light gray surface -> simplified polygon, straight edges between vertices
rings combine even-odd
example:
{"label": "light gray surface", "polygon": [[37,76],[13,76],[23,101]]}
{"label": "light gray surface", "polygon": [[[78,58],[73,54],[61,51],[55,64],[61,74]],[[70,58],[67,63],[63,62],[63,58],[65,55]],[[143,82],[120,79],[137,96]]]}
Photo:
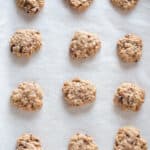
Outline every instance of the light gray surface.
{"label": "light gray surface", "polygon": [[[140,0],[138,5],[132,12],[125,14],[113,8],[108,0],[96,0],[86,13],[80,14],[75,13],[65,4],[63,0],[46,1],[46,5],[42,12],[37,17],[33,18],[25,16],[21,11],[16,9],[15,0],[7,0],[7,2],[0,0],[0,77],[0,87],[1,91],[0,98],[1,102],[0,107],[0,150],[14,150],[17,137],[26,132],[30,132],[40,137],[42,141],[44,150],[66,150],[69,138],[73,134],[77,132],[82,132],[93,136],[99,146],[100,150],[111,150],[113,146],[114,138],[118,128],[125,125],[132,125],[139,128],[145,138],[150,143],[150,91],[150,67],[149,69],[150,61],[150,0]],[[97,100],[95,104],[89,107],[76,110],[72,110],[65,105],[62,96],[61,88],[64,81],[78,76],[84,79],[90,80],[97,86]],[[41,111],[36,113],[25,113],[18,111],[10,106],[9,102],[9,98],[12,90],[16,87],[19,81],[28,81],[32,80],[37,82],[44,88],[44,105]],[[99,54],[92,59],[80,64],[76,64],[69,59],[68,52],[69,44],[73,34],[77,30],[84,30],[97,33],[100,37],[102,41],[102,48]],[[11,36],[16,30],[22,28],[36,28],[42,33],[43,39],[43,46],[41,51],[29,59],[18,59],[10,54],[8,42]],[[114,92],[118,85],[125,81],[130,81],[138,84],[146,90],[146,97],[145,102],[141,110],[137,113],[123,112],[114,107],[112,100]],[[121,63],[118,59],[115,48],[117,40],[125,34],[130,32],[135,33],[142,37],[144,42],[144,48],[142,60],[138,64],[132,65],[126,65]]]}

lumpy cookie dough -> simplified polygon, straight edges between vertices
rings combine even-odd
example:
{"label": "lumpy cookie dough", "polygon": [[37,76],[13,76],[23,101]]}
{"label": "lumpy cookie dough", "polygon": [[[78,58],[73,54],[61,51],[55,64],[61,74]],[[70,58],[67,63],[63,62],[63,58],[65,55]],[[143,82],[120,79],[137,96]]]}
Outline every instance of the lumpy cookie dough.
{"label": "lumpy cookie dough", "polygon": [[87,32],[84,31],[80,32],[75,32],[75,33],[70,45],[70,54],[72,58],[77,60],[79,59],[83,59],[87,58],[91,56],[93,56],[98,52],[101,47],[101,43],[100,40],[97,35]]}
{"label": "lumpy cookie dough", "polygon": [[11,98],[11,102],[16,108],[21,109],[27,111],[35,111],[41,109],[41,108],[43,104],[43,93],[41,88],[37,83],[31,82],[23,82],[21,83],[20,83],[16,89],[12,92]]}
{"label": "lumpy cookie dough", "polygon": [[37,31],[32,29],[23,29],[21,30],[17,30],[19,31],[15,32],[10,41],[10,48],[12,53],[19,57],[21,56],[25,56],[26,57],[30,56],[35,52],[39,50],[41,48],[42,44],[41,34]]}
{"label": "lumpy cookie dough", "polygon": [[27,13],[31,15],[37,14],[44,6],[45,2],[45,0],[16,0],[17,6],[22,9]]}
{"label": "lumpy cookie dough", "polygon": [[19,30],[15,32],[10,41],[10,44],[11,52],[17,56],[26,56],[26,57],[30,56],[35,52],[39,50],[41,48],[42,44],[41,34],[36,30],[30,29],[21,29],[23,30]]}
{"label": "lumpy cookie dough", "polygon": [[41,144],[40,139],[35,136],[31,134],[23,134],[22,136],[18,138],[17,143],[16,150],[42,150],[42,148]]}
{"label": "lumpy cookie dough", "polygon": [[65,82],[62,89],[64,96],[65,101],[71,106],[80,106],[94,102],[96,98],[96,88],[93,84],[88,81],[79,79],[80,78],[76,78],[71,81],[69,81]]}
{"label": "lumpy cookie dough", "polygon": [[139,130],[133,127],[124,127],[119,129],[115,139],[114,150],[146,150],[148,149],[147,144],[147,142],[141,137],[140,132]]}
{"label": "lumpy cookie dough", "polygon": [[131,63],[134,62],[138,62],[140,59],[142,55],[142,51],[143,47],[142,39],[139,37],[133,34],[127,34],[127,35],[119,40],[117,44],[117,49],[118,55],[123,62]]}
{"label": "lumpy cookie dough", "polygon": [[112,4],[115,6],[119,7],[121,9],[125,10],[129,10],[135,7],[138,2],[138,0],[111,0]]}
{"label": "lumpy cookie dough", "polygon": [[98,147],[94,141],[93,138],[87,135],[82,134],[78,133],[77,134],[73,136],[70,140],[68,148],[68,150],[98,150]]}
{"label": "lumpy cookie dough", "polygon": [[76,10],[80,11],[84,11],[85,10],[92,4],[93,0],[68,0],[69,3],[71,7],[72,7]]}
{"label": "lumpy cookie dough", "polygon": [[143,103],[144,103],[145,93],[145,91],[143,89],[136,85],[132,83],[124,83],[120,85],[116,91],[114,98],[114,103],[120,107],[124,110],[138,111]]}

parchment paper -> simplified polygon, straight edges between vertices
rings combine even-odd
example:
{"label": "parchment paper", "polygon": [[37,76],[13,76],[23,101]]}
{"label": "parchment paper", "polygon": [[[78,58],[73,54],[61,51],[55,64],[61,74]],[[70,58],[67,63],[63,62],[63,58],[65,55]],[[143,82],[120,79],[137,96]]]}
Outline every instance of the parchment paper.
{"label": "parchment paper", "polygon": [[[109,0],[95,0],[92,6],[84,13],[76,13],[69,8],[63,0],[56,0],[52,1],[46,0],[46,5],[42,12],[37,17],[29,17],[15,7],[15,0],[8,0],[6,1],[0,0],[0,87],[1,91],[0,98],[0,150],[15,150],[16,139],[23,133],[29,132],[34,134],[40,138],[42,142],[44,150],[66,150],[69,138],[77,132],[82,132],[91,135],[95,140],[101,150],[109,150],[113,149],[114,138],[118,128],[127,125],[131,125],[140,129],[143,137],[150,143],[150,65],[150,0],[140,0],[136,8],[132,11],[128,13],[124,13],[116,9],[110,4]],[[92,81],[97,86],[97,101],[91,106],[84,107],[80,109],[71,109],[64,103],[61,90],[64,81],[74,78],[78,77]],[[12,90],[16,87],[18,83],[24,81],[34,81],[40,84],[44,91],[44,105],[41,111],[34,113],[26,113],[11,107],[9,100]],[[98,34],[102,41],[102,48],[97,56],[89,60],[80,63],[76,63],[69,59],[68,50],[70,41],[75,31],[84,30]],[[9,40],[13,33],[18,29],[23,29],[26,28],[33,28],[37,29],[41,32],[43,39],[43,46],[41,50],[29,59],[17,58],[10,54],[9,45]],[[114,106],[112,101],[115,90],[124,81],[132,82],[137,84],[144,88],[146,92],[146,97],[145,102],[142,108],[138,113],[124,112]],[[116,54],[116,43],[118,39],[128,33],[134,33],[142,37],[144,42],[143,57],[139,63],[131,65],[124,64],[120,62]]]}

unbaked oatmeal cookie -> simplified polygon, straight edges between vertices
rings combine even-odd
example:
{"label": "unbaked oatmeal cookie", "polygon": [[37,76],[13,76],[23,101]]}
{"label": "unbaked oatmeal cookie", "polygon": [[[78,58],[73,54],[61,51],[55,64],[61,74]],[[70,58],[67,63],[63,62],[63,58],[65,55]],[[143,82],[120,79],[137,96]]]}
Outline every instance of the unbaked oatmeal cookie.
{"label": "unbaked oatmeal cookie", "polygon": [[80,78],[77,78],[70,81],[65,82],[62,89],[64,96],[65,101],[71,106],[80,106],[94,102],[96,98],[96,88],[93,84],[88,81],[79,79]]}
{"label": "unbaked oatmeal cookie", "polygon": [[68,148],[68,150],[98,150],[98,146],[97,145],[94,141],[93,138],[87,135],[82,134],[78,133],[77,134],[73,136],[70,140]]}
{"label": "unbaked oatmeal cookie", "polygon": [[140,59],[142,55],[143,43],[141,38],[133,34],[127,34],[127,35],[119,40],[117,44],[117,49],[118,55],[122,61],[129,63],[136,62],[138,62]]}
{"label": "unbaked oatmeal cookie", "polygon": [[117,134],[115,138],[114,150],[146,150],[148,149],[147,144],[147,142],[141,137],[140,132],[139,130],[133,127],[124,127],[119,129]]}
{"label": "unbaked oatmeal cookie", "polygon": [[114,98],[114,103],[120,107],[124,110],[138,111],[141,107],[141,106],[144,102],[145,95],[145,91],[143,89],[136,85],[132,83],[124,83],[120,85],[116,91]]}
{"label": "unbaked oatmeal cookie", "polygon": [[111,1],[113,5],[118,7],[124,10],[129,10],[135,7],[138,1],[139,0],[111,0]]}
{"label": "unbaked oatmeal cookie", "polygon": [[42,148],[41,144],[40,139],[35,136],[31,134],[24,134],[18,138],[17,143],[16,150],[42,150]]}
{"label": "unbaked oatmeal cookie", "polygon": [[83,32],[75,32],[75,33],[70,45],[70,54],[72,58],[77,60],[80,59],[84,59],[89,57],[92,56],[96,55],[96,53],[100,50],[101,46],[101,44],[100,40],[97,35],[96,35],[92,33],[81,31]]}
{"label": "unbaked oatmeal cookie", "polygon": [[27,13],[31,15],[37,14],[44,6],[45,0],[16,0],[17,6],[22,9]]}
{"label": "unbaked oatmeal cookie", "polygon": [[71,6],[72,7],[77,10],[82,11],[86,10],[91,4],[92,4],[93,0],[68,0],[68,1]]}
{"label": "unbaked oatmeal cookie", "polygon": [[10,41],[10,46],[11,52],[15,55],[19,57],[22,56],[28,57],[32,55],[33,53],[37,51],[41,48],[42,44],[41,34],[37,31],[32,29],[21,29],[23,30],[19,30],[15,32]]}
{"label": "unbaked oatmeal cookie", "polygon": [[37,83],[33,82],[22,82],[22,84],[21,82],[15,90],[14,89],[11,95],[11,102],[16,108],[21,109],[27,111],[35,111],[41,109],[41,108],[43,104],[43,93],[41,88]]}

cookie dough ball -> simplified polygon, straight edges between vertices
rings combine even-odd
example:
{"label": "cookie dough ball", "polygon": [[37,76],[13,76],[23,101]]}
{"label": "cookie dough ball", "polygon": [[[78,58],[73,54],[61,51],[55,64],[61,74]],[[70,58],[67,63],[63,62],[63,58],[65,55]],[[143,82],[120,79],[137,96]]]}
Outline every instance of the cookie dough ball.
{"label": "cookie dough ball", "polygon": [[38,31],[30,29],[25,29],[23,30],[19,30],[16,32],[15,32],[10,41],[10,46],[11,52],[15,55],[19,57],[22,56],[28,57],[32,55],[32,54],[40,49],[42,45],[42,41],[40,33]]}
{"label": "cookie dough ball", "polygon": [[140,132],[139,130],[133,127],[124,127],[119,129],[115,139],[114,150],[146,150],[148,149],[146,141],[141,137]]}
{"label": "cookie dough ball", "polygon": [[119,7],[121,9],[125,10],[129,10],[133,8],[134,8],[138,1],[139,0],[111,0],[112,4],[115,6]]}
{"label": "cookie dough ball", "polygon": [[145,91],[143,89],[136,85],[131,83],[124,83],[122,84],[121,84],[119,88],[117,90],[115,94],[114,101],[115,104],[119,106],[124,110],[138,111],[143,103],[144,103],[145,93]]}
{"label": "cookie dough ball", "polygon": [[78,133],[79,134],[74,135],[70,140],[68,148],[68,150],[98,150],[98,147],[94,141],[93,138],[87,135],[82,134]]}
{"label": "cookie dough ball", "polygon": [[80,106],[94,102],[96,98],[96,88],[93,84],[88,81],[83,80],[76,78],[78,79],[72,79],[74,80],[65,82],[62,89],[64,96],[65,101],[71,106]]}
{"label": "cookie dough ball", "polygon": [[22,135],[22,136],[18,138],[17,143],[16,150],[42,150],[42,148],[40,140],[38,138],[31,134],[26,134]]}
{"label": "cookie dough ball", "polygon": [[41,109],[41,108],[43,104],[43,93],[39,85],[33,82],[22,82],[24,83],[20,83],[16,89],[12,92],[11,98],[11,102],[16,108],[21,109],[27,111],[35,111]]}
{"label": "cookie dough ball", "polygon": [[70,5],[72,6],[70,7],[72,7],[76,10],[80,11],[84,11],[85,10],[92,4],[93,0],[68,0]]}
{"label": "cookie dough ball", "polygon": [[141,38],[133,34],[127,34],[129,35],[124,35],[126,36],[122,38],[118,41],[117,45],[117,49],[118,55],[123,62],[131,63],[134,62],[138,62],[140,59],[142,55],[142,50],[143,46]]}
{"label": "cookie dough ball", "polygon": [[83,32],[77,32],[75,33],[70,45],[70,54],[72,58],[77,60],[80,59],[84,59],[94,55],[98,52],[101,47],[101,43],[100,40],[97,35],[96,35],[92,33],[85,32],[81,31]]}
{"label": "cookie dough ball", "polygon": [[37,14],[44,6],[45,0],[16,0],[17,6],[22,9],[27,13],[31,15]]}

